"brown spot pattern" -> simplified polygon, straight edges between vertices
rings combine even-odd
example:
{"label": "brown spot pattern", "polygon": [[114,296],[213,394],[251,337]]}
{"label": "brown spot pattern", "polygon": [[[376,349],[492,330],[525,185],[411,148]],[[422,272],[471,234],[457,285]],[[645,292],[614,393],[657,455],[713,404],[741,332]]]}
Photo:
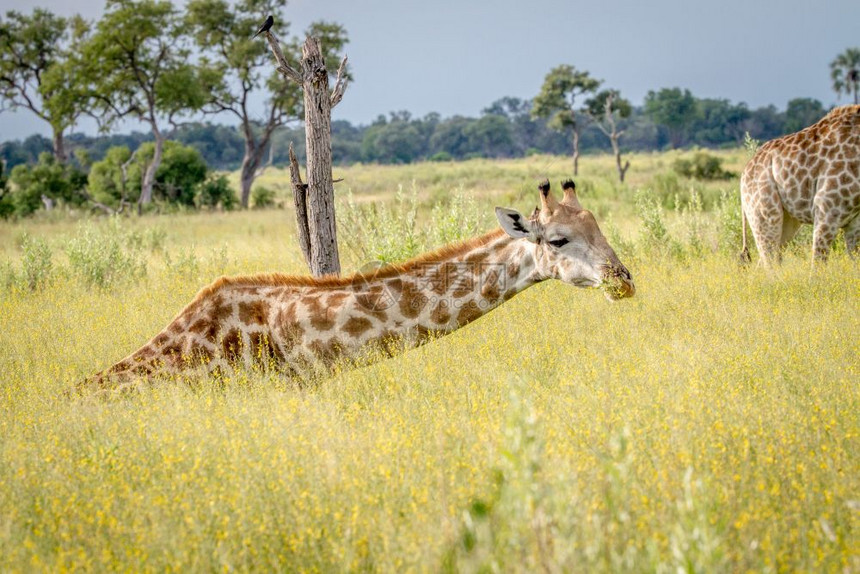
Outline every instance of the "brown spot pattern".
{"label": "brown spot pattern", "polygon": [[462,326],[476,319],[483,314],[475,300],[470,300],[460,308],[457,318],[457,323]]}
{"label": "brown spot pattern", "polygon": [[443,299],[437,305],[431,313],[431,319],[435,324],[444,325],[450,321],[451,315],[449,309],[448,301]]}
{"label": "brown spot pattern", "polygon": [[362,317],[351,317],[344,323],[343,330],[349,335],[356,338],[360,336],[372,327],[372,323],[369,319]]}
{"label": "brown spot pattern", "polygon": [[242,323],[248,325],[265,325],[268,320],[269,306],[267,302],[261,299],[248,302],[241,302],[238,304],[239,318]]}
{"label": "brown spot pattern", "polygon": [[473,253],[466,257],[465,261],[473,266],[473,270],[478,268],[489,256],[490,252],[487,250],[484,250]]}
{"label": "brown spot pattern", "polygon": [[336,292],[329,295],[326,299],[326,306],[329,308],[335,308],[340,306],[343,302],[350,294],[347,292]]}
{"label": "brown spot pattern", "polygon": [[303,297],[301,301],[307,308],[311,325],[316,329],[320,331],[328,331],[334,327],[335,321],[327,309],[322,305],[318,296]]}
{"label": "brown spot pattern", "polygon": [[229,303],[224,303],[222,297],[218,296],[213,301],[210,316],[212,321],[220,324],[233,315],[233,306]]}
{"label": "brown spot pattern", "polygon": [[240,356],[242,351],[242,339],[241,332],[237,329],[233,329],[223,336],[222,343],[223,356],[229,360],[234,360]]}
{"label": "brown spot pattern", "polygon": [[399,307],[402,315],[407,318],[413,318],[417,317],[428,303],[428,299],[426,295],[416,288],[415,283],[403,282],[403,291],[399,303]]}

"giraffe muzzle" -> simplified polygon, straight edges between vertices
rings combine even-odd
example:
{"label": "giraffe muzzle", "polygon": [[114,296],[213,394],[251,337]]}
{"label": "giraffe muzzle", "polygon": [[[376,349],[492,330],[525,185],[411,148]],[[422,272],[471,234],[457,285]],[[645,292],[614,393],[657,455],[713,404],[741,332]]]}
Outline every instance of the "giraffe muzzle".
{"label": "giraffe muzzle", "polygon": [[622,265],[617,266],[605,266],[603,274],[603,280],[601,286],[608,298],[612,300],[617,300],[632,297],[635,293],[636,289],[631,273]]}

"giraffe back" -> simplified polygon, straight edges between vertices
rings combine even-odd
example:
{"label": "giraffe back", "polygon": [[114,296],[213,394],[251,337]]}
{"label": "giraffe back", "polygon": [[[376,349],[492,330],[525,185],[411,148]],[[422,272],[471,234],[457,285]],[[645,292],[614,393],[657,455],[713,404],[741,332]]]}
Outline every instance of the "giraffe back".
{"label": "giraffe back", "polygon": [[754,201],[754,195],[769,187],[775,190],[784,210],[799,221],[805,223],[812,223],[814,218],[813,208],[816,195],[822,187],[837,188],[837,195],[849,204],[845,207],[850,211],[860,200],[860,105],[837,107],[818,122],[800,131],[769,141],[763,145],[745,167],[741,180],[741,194]]}

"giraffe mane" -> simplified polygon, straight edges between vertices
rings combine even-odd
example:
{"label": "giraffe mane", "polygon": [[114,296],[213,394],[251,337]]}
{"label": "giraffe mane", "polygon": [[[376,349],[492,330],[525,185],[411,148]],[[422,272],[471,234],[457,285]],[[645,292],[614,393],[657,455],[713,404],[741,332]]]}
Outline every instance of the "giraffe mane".
{"label": "giraffe mane", "polygon": [[365,284],[372,281],[394,278],[406,274],[425,264],[449,259],[486,245],[505,234],[502,229],[497,229],[477,237],[452,243],[432,251],[425,253],[401,263],[389,264],[367,273],[357,272],[344,276],[329,275],[321,277],[267,273],[251,275],[223,276],[199,291],[192,304],[227,286],[281,287],[286,286],[330,288],[348,287]]}

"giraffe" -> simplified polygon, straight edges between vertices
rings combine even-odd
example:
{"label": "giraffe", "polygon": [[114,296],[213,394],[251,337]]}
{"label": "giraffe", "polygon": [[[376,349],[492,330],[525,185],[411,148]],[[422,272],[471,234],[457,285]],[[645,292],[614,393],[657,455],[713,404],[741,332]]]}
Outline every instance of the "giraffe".
{"label": "giraffe", "polygon": [[530,286],[551,277],[579,287],[601,287],[609,299],[629,297],[636,293],[632,277],[602,234],[592,213],[580,206],[572,180],[563,181],[564,198],[556,201],[546,180],[539,185],[541,206],[528,218],[514,210],[498,207],[495,213],[502,228],[424,255],[403,263],[345,277],[330,276],[318,278],[272,274],[221,278],[203,289],[164,329],[136,352],[77,386],[78,391],[91,387],[116,390],[155,376],[176,374],[195,365],[211,370],[239,363],[248,366],[261,359],[271,360],[283,371],[302,376],[310,365],[328,365],[373,344],[388,349],[393,340],[407,347],[420,345],[438,334],[446,334],[468,324]]}
{"label": "giraffe", "polygon": [[767,265],[780,260],[780,250],[795,234],[801,224],[813,224],[813,260],[827,260],[831,244],[840,228],[844,230],[846,245],[852,256],[857,249],[860,238],[860,123],[860,105],[835,108],[817,123],[798,132],[770,141],[763,145],[746,165],[741,178],[743,245],[741,256],[743,260],[750,260],[746,240],[746,221],[748,221],[763,263]]}

